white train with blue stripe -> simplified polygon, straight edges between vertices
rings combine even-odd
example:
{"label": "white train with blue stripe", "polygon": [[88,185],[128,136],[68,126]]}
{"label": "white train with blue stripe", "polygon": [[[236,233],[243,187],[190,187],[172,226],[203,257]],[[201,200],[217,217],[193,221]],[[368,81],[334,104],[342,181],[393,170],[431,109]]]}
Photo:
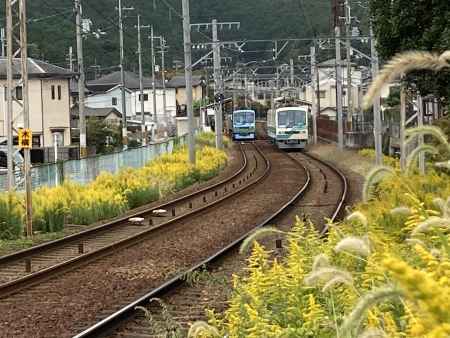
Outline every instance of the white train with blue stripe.
{"label": "white train with blue stripe", "polygon": [[256,115],[254,110],[238,110],[233,112],[232,117],[232,136],[233,140],[255,140],[256,136],[256,119],[255,115]]}
{"label": "white train with blue stripe", "polygon": [[269,110],[267,114],[267,132],[270,139],[281,149],[304,149],[307,145],[309,141],[309,106],[288,106],[284,107],[281,107],[274,110]]}

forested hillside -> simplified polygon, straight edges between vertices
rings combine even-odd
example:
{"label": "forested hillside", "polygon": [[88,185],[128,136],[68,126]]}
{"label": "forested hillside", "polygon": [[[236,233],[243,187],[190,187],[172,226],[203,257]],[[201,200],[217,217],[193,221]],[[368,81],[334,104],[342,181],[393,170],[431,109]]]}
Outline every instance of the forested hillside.
{"label": "forested hillside", "polygon": [[[241,22],[241,29],[237,32],[223,31],[219,33],[223,39],[242,38],[279,38],[312,36],[315,30],[319,34],[328,34],[330,30],[330,1],[324,0],[225,0],[191,0],[191,13],[192,23],[207,22],[213,19]],[[73,0],[28,0],[28,17],[32,19],[29,23],[30,54],[63,66],[67,65],[67,57],[69,46],[75,47],[75,30],[73,8]],[[139,12],[143,17],[143,24],[153,24],[157,35],[164,34],[170,47],[169,54],[169,64],[173,58],[182,59],[182,25],[180,16],[181,10],[181,0],[123,0],[123,7],[134,7],[135,11],[126,11],[125,28],[126,62],[129,69],[135,68],[137,60],[135,53],[137,41],[136,32],[137,16]],[[99,65],[103,67],[112,66],[118,64],[118,27],[117,0],[83,0],[83,16],[93,21],[93,31],[98,29],[106,33],[98,38],[90,34],[85,40],[85,52],[87,66]],[[194,31],[193,38],[194,42],[206,41],[207,37]],[[290,53],[301,46],[292,44]],[[258,49],[267,49],[268,46],[257,46]],[[149,47],[149,42],[146,38],[145,47]],[[209,37],[212,32],[205,32]],[[148,52],[145,60],[148,62]]]}

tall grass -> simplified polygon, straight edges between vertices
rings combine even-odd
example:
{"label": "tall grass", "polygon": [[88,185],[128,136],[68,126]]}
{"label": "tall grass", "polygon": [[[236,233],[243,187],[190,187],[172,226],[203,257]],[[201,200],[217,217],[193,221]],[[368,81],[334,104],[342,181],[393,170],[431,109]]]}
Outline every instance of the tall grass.
{"label": "tall grass", "polygon": [[[85,186],[70,182],[66,182],[61,186],[52,188],[46,187],[41,188],[33,193],[33,219],[34,229],[41,232],[57,232],[63,230],[65,224],[70,223],[80,225],[88,225],[103,220],[115,217],[131,209],[153,202],[168,194],[185,188],[190,185],[210,178],[217,174],[225,165],[228,160],[224,152],[205,146],[197,149],[197,163],[195,167],[189,163],[186,147],[180,147],[171,154],[166,154],[157,158],[142,168],[135,169],[127,168],[115,175],[108,173],[103,173],[93,182]],[[0,239],[16,239],[20,237],[23,231],[23,196],[17,195],[0,194]]]}

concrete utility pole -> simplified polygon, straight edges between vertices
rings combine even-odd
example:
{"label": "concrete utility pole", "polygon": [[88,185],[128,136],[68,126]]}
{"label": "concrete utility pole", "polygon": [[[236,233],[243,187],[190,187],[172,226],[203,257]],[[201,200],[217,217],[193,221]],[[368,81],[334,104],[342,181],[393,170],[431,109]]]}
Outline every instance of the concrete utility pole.
{"label": "concrete utility pole", "polygon": [[294,83],[295,72],[294,67],[294,61],[291,57],[290,62],[290,86],[293,87],[294,87],[295,84]]}
{"label": "concrete utility pole", "polygon": [[406,167],[406,155],[405,138],[406,116],[406,90],[404,86],[404,85],[401,86],[400,99],[400,167],[402,171],[404,171]]}
{"label": "concrete utility pole", "polygon": [[155,67],[156,62],[154,46],[154,38],[155,40],[153,26],[151,26],[151,37],[150,35],[151,43],[151,58],[152,78],[152,85],[153,105],[153,111],[154,117],[155,129],[158,130],[158,125],[157,127],[158,122],[157,111],[157,104],[156,99],[157,101],[156,90]]}
{"label": "concrete utility pole", "polygon": [[141,131],[142,145],[147,145],[147,131],[145,117],[145,111],[144,88],[143,75],[142,54],[141,28],[147,28],[150,26],[141,26],[141,17],[142,16],[138,15],[138,23],[137,27],[138,33],[138,51],[139,71],[140,93],[140,103],[142,116],[141,127]]}
{"label": "concrete utility pole", "polygon": [[6,45],[5,28],[2,27],[0,30],[1,49],[1,56],[4,57],[6,56]]}
{"label": "concrete utility pole", "polygon": [[[383,165],[382,133],[381,107],[380,94],[374,98],[373,106],[374,122],[374,137],[375,145],[376,165]],[[374,37],[373,30],[372,26],[370,27],[371,45],[371,57],[372,79],[375,79],[378,74],[379,70],[379,62],[378,53],[376,49],[376,41]]]}
{"label": "concrete utility pole", "polygon": [[248,108],[248,77],[247,73],[245,73],[244,78],[244,103],[246,108]]}
{"label": "concrete utility pole", "polygon": [[343,116],[342,91],[342,77],[341,56],[340,33],[340,28],[338,25],[335,29],[335,33],[336,39],[335,38],[336,56],[336,105],[337,109],[338,131],[338,146],[340,150],[344,150],[344,139]]}
{"label": "concrete utility pole", "polygon": [[233,87],[233,92],[232,90],[233,98],[233,110],[237,108],[238,104],[237,99],[236,80],[236,74],[234,71],[232,75]]}
{"label": "concrete utility pole", "polygon": [[[215,97],[223,93],[222,85],[221,66],[221,60],[220,45],[218,42],[218,28],[217,21],[215,18],[212,22],[213,42],[214,43],[213,48],[214,72],[215,93]],[[219,102],[217,105],[215,117],[216,141],[216,147],[219,149],[223,149],[223,119],[222,102]]]}
{"label": "concrete utility pole", "polygon": [[[77,55],[78,71],[79,74],[78,83],[79,101],[78,99],[79,119],[80,145],[80,158],[85,158],[87,155],[87,136],[86,129],[85,106],[85,79],[84,60],[83,47],[82,26],[81,28],[82,20],[82,11],[81,0],[75,0],[76,22]],[[72,49],[69,51],[72,52]],[[72,60],[71,63],[72,66]]]}
{"label": "concrete utility pole", "polygon": [[191,34],[190,15],[189,4],[189,0],[182,0],[183,18],[184,51],[185,57],[185,69],[186,91],[187,108],[188,122],[188,136],[189,156],[189,160],[191,164],[195,164],[196,162],[194,126],[193,103],[192,82],[192,57]]}
{"label": "concrete utility pole", "polygon": [[6,0],[6,17],[7,29],[6,27],[7,35],[7,89],[6,93],[7,97],[7,112],[6,116],[7,132],[7,146],[8,150],[7,163],[7,182],[8,192],[13,192],[15,185],[14,170],[13,157],[12,155],[14,151],[13,144],[13,101],[15,86],[13,79],[13,53],[14,53],[12,44],[13,38],[13,21],[12,0]]}
{"label": "concrete utility pole", "polygon": [[[28,70],[27,39],[27,29],[26,0],[6,0],[7,39],[7,113],[8,157],[8,185],[9,191],[13,191],[14,187],[13,166],[12,158],[14,153],[13,142],[13,101],[22,109],[20,113],[16,114],[16,118],[23,117],[23,128],[30,132],[29,99]],[[24,147],[24,165],[26,213],[26,229],[27,237],[31,238],[33,236],[32,213],[32,193],[31,170],[31,156],[32,138],[29,139],[29,147]],[[18,81],[14,83],[14,58],[20,56],[20,77]],[[13,93],[20,87],[22,88],[22,100],[18,100]],[[13,41],[17,42],[19,46],[18,50],[13,51]],[[15,27],[19,27],[19,37],[15,36],[14,31]],[[17,19],[16,23],[12,22]]]}
{"label": "concrete utility pole", "polygon": [[73,51],[73,47],[71,46],[69,47],[68,58],[69,64],[69,68],[71,72],[74,72],[74,68]]}
{"label": "concrete utility pole", "polygon": [[[310,48],[311,68],[311,74],[312,96],[312,110],[313,132],[313,143],[316,144],[318,140],[317,127],[317,120],[318,108],[317,104],[318,100],[317,95],[317,79],[318,69],[316,59],[316,47],[315,45]],[[278,76],[278,71],[277,74]]]}
{"label": "concrete utility pole", "polygon": [[128,147],[128,141],[127,120],[126,94],[125,80],[124,59],[124,38],[123,15],[123,10],[132,10],[135,8],[122,8],[122,0],[118,0],[119,22],[119,27],[120,49],[120,61],[121,83],[122,110],[122,131],[123,147],[125,151]]}
{"label": "concrete utility pole", "polygon": [[[418,113],[417,112],[418,123],[417,123],[419,128],[423,126],[424,112],[423,99],[420,93],[419,93],[417,97]],[[425,157],[423,152],[419,156],[419,170],[422,175],[426,174],[425,173]],[[424,137],[423,135],[419,135],[418,140],[418,146],[422,146],[424,143]]]}
{"label": "concrete utility pole", "polygon": [[346,44],[346,51],[347,73],[347,96],[348,100],[347,105],[348,105],[347,114],[347,119],[350,123],[352,121],[353,109],[352,82],[352,75],[351,52],[351,23],[352,19],[351,14],[351,8],[349,0],[345,0],[345,10]]}
{"label": "concrete utility pole", "polygon": [[163,100],[163,111],[166,127],[167,128],[169,124],[169,120],[167,112],[166,88],[166,82],[165,84],[166,79],[165,74],[165,55],[167,47],[166,45],[166,41],[163,36],[160,39],[161,59],[161,70],[162,74]]}

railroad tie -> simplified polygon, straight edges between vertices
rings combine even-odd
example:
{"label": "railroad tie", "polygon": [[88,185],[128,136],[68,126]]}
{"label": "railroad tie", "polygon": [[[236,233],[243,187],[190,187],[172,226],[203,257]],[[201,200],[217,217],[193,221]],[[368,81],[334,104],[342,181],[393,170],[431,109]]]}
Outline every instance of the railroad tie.
{"label": "railroad tie", "polygon": [[31,273],[32,271],[32,267],[31,258],[26,258],[25,261],[25,272],[27,273]]}

